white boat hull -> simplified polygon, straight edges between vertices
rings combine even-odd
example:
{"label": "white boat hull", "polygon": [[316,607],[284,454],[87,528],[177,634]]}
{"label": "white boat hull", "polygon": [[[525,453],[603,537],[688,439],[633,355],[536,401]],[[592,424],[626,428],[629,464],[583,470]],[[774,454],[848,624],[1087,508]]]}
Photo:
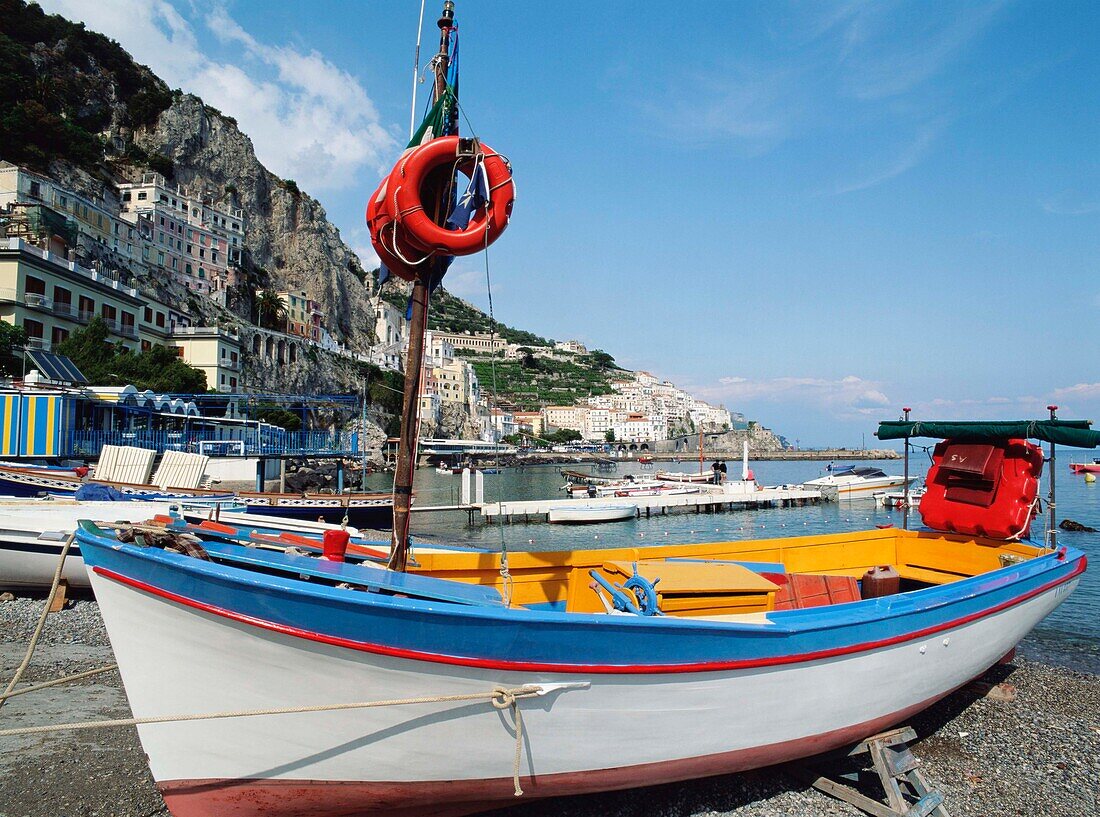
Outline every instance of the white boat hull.
{"label": "white boat hull", "polygon": [[595,523],[618,521],[634,518],[638,513],[636,505],[625,505],[607,506],[594,505],[590,506],[570,507],[560,507],[552,508],[548,513],[548,521],[552,523],[570,523],[574,524]]}
{"label": "white boat hull", "polygon": [[[586,685],[522,701],[524,735],[520,771],[525,794],[538,797],[654,784],[769,765],[844,745],[902,720],[985,671],[1071,592],[1078,578],[999,611],[922,638],[839,657],[731,671],[625,675],[502,670],[441,664],[365,652],[236,621],[93,574],[93,580],[134,714],[137,718],[488,692],[496,686],[577,682]],[[153,774],[175,817],[205,814],[247,815],[421,813],[461,814],[514,802],[511,779],[515,747],[511,716],[485,703],[440,703],[145,725],[137,728]]]}

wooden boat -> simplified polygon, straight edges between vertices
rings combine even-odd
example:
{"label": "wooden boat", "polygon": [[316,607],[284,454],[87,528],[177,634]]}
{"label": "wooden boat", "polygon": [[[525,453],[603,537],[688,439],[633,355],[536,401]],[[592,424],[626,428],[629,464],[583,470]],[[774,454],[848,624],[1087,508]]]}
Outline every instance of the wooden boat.
{"label": "wooden boat", "polygon": [[[360,527],[389,527],[392,508],[392,495],[384,493],[301,494],[270,492],[237,492],[236,495],[249,513],[336,523],[344,521]],[[45,493],[73,495],[83,485],[97,485],[112,488],[125,495],[164,499],[166,494],[174,499],[224,497],[226,492],[208,489],[161,488],[154,485],[92,480],[50,475],[26,469],[0,468],[0,494],[22,497],[32,497]]]}
{"label": "wooden boat", "polygon": [[600,505],[589,505],[585,504],[569,507],[554,507],[548,513],[548,521],[552,523],[577,524],[584,524],[620,521],[636,517],[638,512],[637,506],[630,504]]}
{"label": "wooden boat", "polygon": [[[1042,452],[1018,439],[984,445],[982,480],[956,467],[950,446],[937,452],[922,515],[940,520],[940,531],[887,529],[791,538],[666,546],[510,554],[505,574],[499,553],[419,553],[404,573],[359,559],[350,564],[239,544],[195,528],[209,561],[124,541],[88,522],[77,534],[136,718],[171,718],[138,726],[143,746],[169,809],[179,817],[232,810],[237,815],[346,814],[468,813],[513,803],[515,786],[534,798],[660,783],[777,763],[847,745],[909,717],[992,666],[1075,589],[1087,564],[1083,551],[1023,541],[1033,517]],[[906,591],[863,600],[859,580],[879,565],[894,567]],[[953,497],[960,474],[969,488],[996,497],[987,507]],[[180,722],[175,718],[256,709],[271,713]],[[576,735],[591,729],[593,712],[601,712],[601,740],[577,742]],[[1015,536],[997,539],[965,530],[1018,528]],[[783,701],[782,719],[768,702]],[[1100,433],[1080,437],[1100,445]],[[515,767],[517,730],[522,747]]]}
{"label": "wooden boat", "polygon": [[[219,504],[200,503],[196,505],[165,500],[123,501],[79,501],[71,498],[49,499],[0,499],[0,514],[4,520],[0,528],[0,587],[49,587],[63,546],[67,538],[75,532],[79,519],[92,519],[137,523],[174,510],[197,517],[245,510],[229,495]],[[65,562],[62,577],[71,587],[89,587],[89,582],[78,545],[73,545]]]}

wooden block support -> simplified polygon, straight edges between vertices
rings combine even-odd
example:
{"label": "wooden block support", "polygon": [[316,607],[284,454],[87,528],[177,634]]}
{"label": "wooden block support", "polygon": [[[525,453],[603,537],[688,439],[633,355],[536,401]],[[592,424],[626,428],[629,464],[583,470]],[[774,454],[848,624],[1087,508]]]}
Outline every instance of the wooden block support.
{"label": "wooden block support", "polygon": [[50,613],[60,612],[65,606],[67,599],[68,584],[67,580],[62,579],[59,583],[51,604],[49,610]]}
{"label": "wooden block support", "polygon": [[849,786],[838,782],[822,774],[817,767],[821,761],[810,760],[806,765],[793,764],[789,767],[794,774],[822,792],[846,802],[875,817],[950,817],[939,792],[931,788],[921,771],[919,762],[908,748],[908,743],[916,738],[915,732],[908,726],[873,735],[847,751],[848,758],[868,754],[886,796],[888,804],[877,801]]}

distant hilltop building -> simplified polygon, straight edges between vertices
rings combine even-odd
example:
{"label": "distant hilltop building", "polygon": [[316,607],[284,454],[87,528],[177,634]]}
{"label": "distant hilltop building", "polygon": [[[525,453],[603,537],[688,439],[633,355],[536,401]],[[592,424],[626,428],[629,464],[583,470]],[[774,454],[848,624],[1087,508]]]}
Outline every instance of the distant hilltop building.
{"label": "distant hilltop building", "polygon": [[503,350],[509,344],[498,335],[494,336],[486,333],[453,333],[433,330],[433,336],[441,340],[446,340],[457,350],[469,350],[481,353],[488,354]]}
{"label": "distant hilltop building", "polygon": [[743,415],[733,415],[722,406],[714,406],[696,398],[667,381],[661,381],[647,371],[625,373],[622,378],[612,381],[613,393],[591,397],[582,404],[574,406],[547,406],[542,411],[543,424],[548,430],[571,429],[579,432],[586,439],[595,441],[608,439],[609,431],[617,442],[652,442],[696,430],[725,431],[744,423]]}

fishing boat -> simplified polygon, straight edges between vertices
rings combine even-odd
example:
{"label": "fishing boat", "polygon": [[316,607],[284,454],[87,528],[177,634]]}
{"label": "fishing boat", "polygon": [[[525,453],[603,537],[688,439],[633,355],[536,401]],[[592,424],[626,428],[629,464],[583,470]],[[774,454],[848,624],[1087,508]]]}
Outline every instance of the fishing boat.
{"label": "fishing boat", "polygon": [[548,519],[549,523],[582,524],[600,523],[627,520],[636,517],[638,512],[637,506],[630,504],[596,505],[583,504],[569,507],[555,507],[549,510]]}
{"label": "fishing boat", "polygon": [[[228,494],[221,503],[195,505],[168,500],[112,501],[80,501],[70,498],[29,499],[0,497],[0,587],[12,588],[49,587],[64,543],[75,532],[79,519],[90,519],[136,523],[167,513],[209,514],[245,510]],[[73,546],[64,563],[62,578],[72,587],[89,587],[89,581],[78,546]]]}
{"label": "fishing boat", "polygon": [[[850,744],[912,716],[994,665],[1075,589],[1087,564],[1083,551],[1058,545],[1052,529],[1044,542],[1027,541],[1044,453],[1022,439],[941,442],[921,511],[938,530],[885,529],[792,538],[542,553],[420,553],[405,570],[242,546],[194,530],[203,557],[132,543],[126,532],[83,523],[78,535],[154,777],[173,815],[231,813],[244,815],[343,814],[469,813],[507,805],[519,793],[536,798],[657,784],[779,763]],[[864,577],[883,565],[894,567],[903,582],[896,594],[865,597]],[[985,451],[981,472],[952,468],[949,459],[960,445]],[[956,497],[956,491],[986,491],[995,501],[983,507]],[[600,711],[601,740],[577,742]],[[1100,445],[1100,433],[1087,431],[1078,438]],[[1030,422],[1028,430],[1042,438],[1048,429]],[[781,701],[783,717],[765,703]]]}
{"label": "fishing boat", "polygon": [[1070,468],[1073,473],[1100,473],[1100,458],[1096,458],[1090,463],[1070,463]]}
{"label": "fishing boat", "polygon": [[81,478],[88,474],[90,470],[88,466],[82,465],[52,465],[36,463],[28,463],[8,461],[0,461],[0,468],[9,469],[16,469],[22,471],[29,471],[33,473],[43,473],[49,475],[76,478]]}
{"label": "fishing boat", "polygon": [[[259,492],[236,492],[236,496],[249,513],[339,523],[345,520],[360,527],[388,527],[392,505],[392,496],[385,493],[343,493],[339,494]],[[0,494],[21,497],[33,497],[41,494],[74,495],[82,486],[95,485],[130,496],[160,500],[205,499],[215,501],[225,496],[225,491],[200,488],[163,488],[152,484],[85,479],[49,474],[27,469],[0,468]]]}
{"label": "fishing boat", "polygon": [[[840,499],[872,498],[874,492],[899,488],[906,485],[906,477],[888,475],[876,466],[852,466],[835,467],[830,474],[801,483],[807,488],[821,490],[824,495],[834,495]],[[909,479],[910,484],[916,479]]]}
{"label": "fishing boat", "polygon": [[[1096,447],[1100,433],[1052,419],[986,433],[956,425],[882,424],[882,439],[942,435],[921,512],[930,530],[887,529],[781,539],[527,553],[426,553],[409,549],[408,523],[417,450],[416,420],[429,292],[453,256],[483,250],[507,225],[514,193],[510,168],[484,142],[457,138],[457,40],[451,0],[445,0],[435,58],[435,104],[401,160],[370,201],[367,221],[385,271],[412,281],[410,329],[389,554],[385,563],[345,558],[339,530],[327,533],[320,557],[297,548],[251,547],[194,527],[181,548],[138,530],[83,521],[77,534],[153,776],[175,817],[198,815],[466,814],[532,798],[612,790],[733,772],[795,759],[850,744],[913,715],[993,666],[1076,588],[1087,561],[1080,550],[1059,546],[1052,524],[1041,542],[1028,542],[1044,455],[1021,436]],[[864,597],[862,578],[883,565],[893,566],[902,581],[898,594]],[[471,178],[464,214],[454,205],[454,167]],[[980,469],[959,470],[954,445],[973,445]]]}

